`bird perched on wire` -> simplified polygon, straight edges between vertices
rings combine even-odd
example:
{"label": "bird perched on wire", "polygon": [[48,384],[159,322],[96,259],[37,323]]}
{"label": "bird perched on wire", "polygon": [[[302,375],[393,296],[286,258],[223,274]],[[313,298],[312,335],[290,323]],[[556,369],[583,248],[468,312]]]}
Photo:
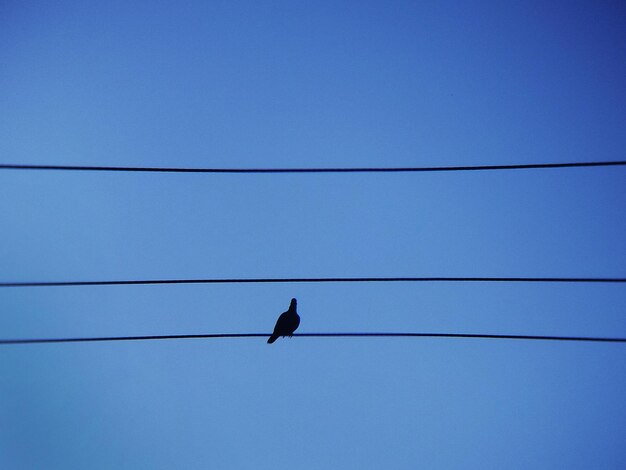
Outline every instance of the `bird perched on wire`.
{"label": "bird perched on wire", "polygon": [[281,336],[292,336],[294,332],[298,327],[300,323],[300,318],[296,311],[297,303],[296,299],[292,297],[289,309],[280,315],[277,321],[272,334],[267,341],[268,345],[272,343]]}

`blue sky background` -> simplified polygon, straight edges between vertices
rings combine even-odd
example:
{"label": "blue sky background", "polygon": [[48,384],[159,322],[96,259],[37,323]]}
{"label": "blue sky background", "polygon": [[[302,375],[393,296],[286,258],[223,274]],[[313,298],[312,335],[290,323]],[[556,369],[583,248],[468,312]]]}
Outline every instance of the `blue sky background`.
{"label": "blue sky background", "polygon": [[[0,5],[0,163],[208,167],[422,166],[623,160],[626,146],[626,9],[621,2],[200,2],[5,2]],[[0,467],[13,469],[124,468],[268,468],[616,469],[626,467],[626,349],[620,344],[580,344],[475,340],[296,338],[267,345],[263,339],[201,340],[16,346],[0,347]],[[379,276],[626,276],[626,168],[413,174],[202,175],[35,172],[0,171],[0,277],[1,281],[253,277]],[[384,331],[626,336],[626,292],[621,285],[397,284],[266,284],[0,289],[0,337],[4,338],[211,333],[269,332],[291,297],[298,297],[302,332]]]}

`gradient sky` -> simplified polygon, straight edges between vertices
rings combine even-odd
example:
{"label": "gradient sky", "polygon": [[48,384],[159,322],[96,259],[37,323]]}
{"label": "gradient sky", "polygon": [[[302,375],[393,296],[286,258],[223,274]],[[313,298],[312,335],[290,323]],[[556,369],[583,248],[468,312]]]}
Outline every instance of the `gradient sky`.
{"label": "gradient sky", "polygon": [[[468,165],[623,160],[626,147],[626,9],[621,1],[487,2],[191,1],[23,2],[0,2],[0,163],[204,167],[306,167]],[[296,338],[267,345],[262,338],[0,346],[0,467],[10,469],[332,468],[463,469],[626,469],[626,346],[619,344],[565,343],[457,339]],[[0,171],[0,281],[256,277],[377,276],[626,276],[626,168],[603,168],[419,174],[302,174],[226,175]],[[271,332],[277,316],[297,296],[302,332],[387,331],[600,336],[626,336],[626,288],[616,284],[395,284],[194,285],[0,289],[0,338]]]}

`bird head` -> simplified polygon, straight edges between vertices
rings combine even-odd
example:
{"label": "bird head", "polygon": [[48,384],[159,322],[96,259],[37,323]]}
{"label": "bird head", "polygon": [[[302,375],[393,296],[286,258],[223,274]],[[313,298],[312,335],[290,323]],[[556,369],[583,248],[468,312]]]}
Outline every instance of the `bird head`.
{"label": "bird head", "polygon": [[289,309],[291,310],[295,310],[297,305],[297,301],[294,297],[293,299],[292,297]]}

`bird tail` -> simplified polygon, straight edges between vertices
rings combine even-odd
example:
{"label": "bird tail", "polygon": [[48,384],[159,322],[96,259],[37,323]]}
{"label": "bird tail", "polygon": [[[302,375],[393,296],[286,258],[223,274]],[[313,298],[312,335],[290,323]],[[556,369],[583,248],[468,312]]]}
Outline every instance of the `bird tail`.
{"label": "bird tail", "polygon": [[276,341],[276,340],[280,336],[272,334],[267,341],[268,344],[271,344]]}

